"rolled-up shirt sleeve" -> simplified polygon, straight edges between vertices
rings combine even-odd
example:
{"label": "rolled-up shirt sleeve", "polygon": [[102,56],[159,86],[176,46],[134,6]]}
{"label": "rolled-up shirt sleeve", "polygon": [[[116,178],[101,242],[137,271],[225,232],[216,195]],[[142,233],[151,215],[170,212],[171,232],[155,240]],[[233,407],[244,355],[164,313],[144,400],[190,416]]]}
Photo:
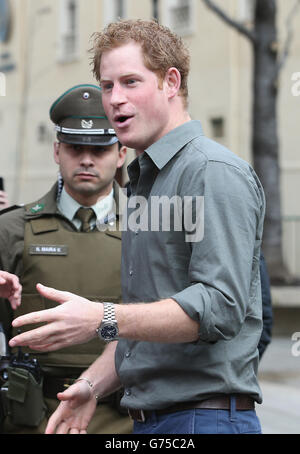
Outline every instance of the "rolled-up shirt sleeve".
{"label": "rolled-up shirt sleeve", "polygon": [[201,175],[195,171],[193,176],[189,176],[184,185],[184,192],[195,197],[200,195],[204,196],[204,214],[193,212],[193,217],[203,216],[199,223],[203,222],[204,230],[203,238],[198,241],[190,241],[189,286],[171,297],[178,303],[191,318],[199,322],[199,341],[216,342],[220,340],[229,340],[238,334],[244,322],[249,306],[257,294],[257,288],[260,284],[259,271],[259,252],[260,248],[264,213],[264,197],[262,188],[254,172],[250,168],[246,170],[223,162],[210,161],[205,168],[201,170]]}

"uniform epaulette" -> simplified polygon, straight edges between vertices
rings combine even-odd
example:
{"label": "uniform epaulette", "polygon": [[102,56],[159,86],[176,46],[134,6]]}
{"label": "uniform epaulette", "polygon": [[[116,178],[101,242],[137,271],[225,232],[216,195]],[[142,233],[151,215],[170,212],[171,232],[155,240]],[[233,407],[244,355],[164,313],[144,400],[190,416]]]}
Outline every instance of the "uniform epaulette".
{"label": "uniform epaulette", "polygon": [[25,205],[14,205],[10,206],[4,209],[0,210],[0,215],[4,214],[11,211],[18,209],[23,207]]}

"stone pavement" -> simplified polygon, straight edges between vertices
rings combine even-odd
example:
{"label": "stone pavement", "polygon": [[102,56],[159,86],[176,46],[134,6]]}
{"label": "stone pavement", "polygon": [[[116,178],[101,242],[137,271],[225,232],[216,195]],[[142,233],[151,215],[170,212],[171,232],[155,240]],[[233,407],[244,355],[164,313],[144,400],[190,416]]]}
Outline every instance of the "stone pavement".
{"label": "stone pavement", "polygon": [[[263,395],[263,403],[256,406],[256,410],[261,422],[263,434],[300,434],[300,342],[298,347],[291,337],[292,333],[290,337],[274,337],[271,343],[266,350],[259,367],[259,381]],[[294,351],[299,352],[299,356],[294,356],[291,349],[294,345]]]}

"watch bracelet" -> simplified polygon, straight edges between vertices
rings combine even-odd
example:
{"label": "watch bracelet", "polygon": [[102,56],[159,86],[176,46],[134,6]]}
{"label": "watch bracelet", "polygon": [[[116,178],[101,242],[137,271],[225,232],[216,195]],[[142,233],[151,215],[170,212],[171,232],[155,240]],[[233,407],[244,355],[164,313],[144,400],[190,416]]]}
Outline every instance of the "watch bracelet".
{"label": "watch bracelet", "polygon": [[117,322],[115,314],[114,304],[110,302],[103,302],[104,313],[103,318],[103,322],[109,321],[116,322]]}

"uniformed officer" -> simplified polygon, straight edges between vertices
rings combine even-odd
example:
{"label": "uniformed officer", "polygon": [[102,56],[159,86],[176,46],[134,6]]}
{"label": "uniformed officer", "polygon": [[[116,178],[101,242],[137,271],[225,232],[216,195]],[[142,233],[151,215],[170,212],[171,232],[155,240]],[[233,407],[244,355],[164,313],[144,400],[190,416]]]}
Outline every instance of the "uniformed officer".
{"label": "uniformed officer", "polygon": [[[0,301],[0,318],[8,332],[13,318],[25,313],[53,307],[56,303],[41,298],[34,287],[38,281],[52,287],[68,290],[96,301],[121,302],[120,275],[121,237],[117,227],[121,193],[114,178],[117,169],[123,165],[127,149],[120,146],[114,130],[110,126],[103,109],[99,87],[92,85],[77,85],[64,93],[52,104],[49,116],[54,123],[57,133],[57,141],[54,145],[54,158],[59,167],[61,177],[46,195],[34,202],[5,212],[0,218],[0,269],[18,275],[23,288],[21,305],[13,312],[8,302]],[[40,363],[43,373],[43,388],[42,395],[37,385],[28,372],[17,368],[11,371],[8,381],[8,407],[11,414],[6,418],[5,433],[44,433],[47,420],[58,404],[57,393],[65,389],[78,377],[83,370],[99,356],[105,346],[97,339],[89,343],[45,354],[31,353]],[[131,433],[131,423],[127,415],[122,414],[118,405],[120,395],[114,394],[100,401],[95,415],[89,427],[89,433]],[[116,225],[116,229],[105,229],[106,224]],[[28,393],[33,385],[32,398]]]}

